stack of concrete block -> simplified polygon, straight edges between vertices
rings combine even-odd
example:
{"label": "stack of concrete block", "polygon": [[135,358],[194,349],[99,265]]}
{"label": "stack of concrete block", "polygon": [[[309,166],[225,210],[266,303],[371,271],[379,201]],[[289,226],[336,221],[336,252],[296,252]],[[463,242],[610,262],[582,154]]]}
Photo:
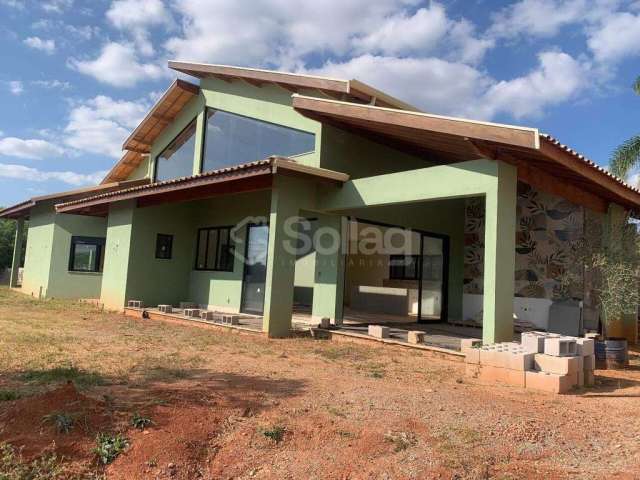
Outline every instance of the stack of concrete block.
{"label": "stack of concrete block", "polygon": [[211,311],[201,311],[201,319],[207,321],[214,321],[215,319],[215,313]]}
{"label": "stack of concrete block", "polygon": [[130,308],[142,308],[142,302],[139,300],[130,300],[127,302],[127,306]]}
{"label": "stack of concrete block", "polygon": [[527,353],[520,343],[506,342],[479,346],[471,339],[469,343],[463,341],[462,350],[465,356],[467,375],[475,377],[490,383],[496,382],[511,385],[525,387],[525,372],[532,367],[533,354]]}
{"label": "stack of concrete block", "polygon": [[388,338],[389,336],[390,331],[389,327],[378,325],[369,325],[368,328],[368,335],[372,336],[373,337],[382,339],[384,338]]}
{"label": "stack of concrete block", "polygon": [[594,346],[594,339],[563,336],[551,333],[534,331],[523,333],[521,343],[510,342],[482,345],[480,340],[470,339],[461,341],[461,350],[465,357],[467,375],[492,383],[496,382],[500,383],[556,393],[565,393],[576,387],[594,385],[593,372],[595,367]]}
{"label": "stack of concrete block", "polygon": [[584,380],[583,382],[584,386],[590,387],[595,385],[594,371],[595,369],[595,339],[586,337],[588,338],[581,338],[577,339],[577,346],[578,354],[583,358],[583,370]]}
{"label": "stack of concrete block", "polygon": [[172,305],[171,305],[162,304],[158,305],[158,310],[163,313],[168,313],[166,314],[172,313]]}
{"label": "stack of concrete block", "polygon": [[239,321],[240,317],[239,315],[227,314],[223,314],[220,319],[222,324],[229,325],[235,325],[235,326],[239,325]]}
{"label": "stack of concrete block", "polygon": [[196,308],[185,308],[183,312],[185,316],[193,318],[199,318],[201,317],[201,313],[200,309]]}

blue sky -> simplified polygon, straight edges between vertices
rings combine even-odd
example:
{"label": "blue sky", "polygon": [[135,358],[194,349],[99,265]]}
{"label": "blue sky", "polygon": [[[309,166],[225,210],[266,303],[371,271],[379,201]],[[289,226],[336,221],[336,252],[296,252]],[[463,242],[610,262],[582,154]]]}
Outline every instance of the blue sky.
{"label": "blue sky", "polygon": [[8,205],[38,195],[96,183],[121,155],[121,142],[176,75],[165,67],[168,59],[272,68],[363,80],[429,112],[539,127],[605,167],[613,148],[640,130],[640,97],[633,95],[630,86],[640,71],[640,0],[604,0],[436,1],[394,0],[299,0],[293,5],[287,0],[0,0],[0,197],[0,205]]}

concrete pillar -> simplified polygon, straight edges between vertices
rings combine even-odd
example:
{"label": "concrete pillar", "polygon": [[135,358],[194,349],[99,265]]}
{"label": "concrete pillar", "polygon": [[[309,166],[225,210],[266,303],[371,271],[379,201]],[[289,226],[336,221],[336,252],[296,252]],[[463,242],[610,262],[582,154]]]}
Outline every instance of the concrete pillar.
{"label": "concrete pillar", "polygon": [[291,219],[299,219],[300,209],[305,208],[313,191],[313,187],[301,180],[293,177],[276,176],[273,182],[269,222],[269,237],[264,306],[263,329],[270,337],[284,337],[290,334],[293,302],[298,223]]}
{"label": "concrete pillar", "polygon": [[344,276],[346,245],[347,240],[346,235],[347,221],[345,217],[326,215],[320,215],[318,219],[318,228],[316,234],[316,259],[314,281],[312,315],[313,320],[319,322],[324,317],[329,318],[332,324],[342,325],[343,310]]}
{"label": "concrete pillar", "polygon": [[487,190],[485,200],[485,239],[484,262],[483,331],[483,343],[490,343],[513,340],[513,312],[514,290],[516,218],[517,186],[517,168],[511,165],[497,161],[497,173],[495,179],[495,187]]}
{"label": "concrete pillar", "polygon": [[12,261],[11,270],[11,275],[9,283],[10,288],[15,288],[18,286],[19,270],[22,263],[22,255],[24,235],[24,218],[20,218],[16,220],[16,228]]}

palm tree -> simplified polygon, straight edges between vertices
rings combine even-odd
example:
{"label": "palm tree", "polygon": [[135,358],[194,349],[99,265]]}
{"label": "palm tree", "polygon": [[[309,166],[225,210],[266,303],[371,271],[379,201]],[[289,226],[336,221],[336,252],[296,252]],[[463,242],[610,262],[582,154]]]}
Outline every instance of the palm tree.
{"label": "palm tree", "polygon": [[[610,163],[610,171],[612,173],[620,178],[625,179],[630,171],[635,167],[640,166],[640,135],[634,135],[617,148],[613,153]],[[635,81],[633,85],[633,89],[636,94],[640,95],[640,75]]]}

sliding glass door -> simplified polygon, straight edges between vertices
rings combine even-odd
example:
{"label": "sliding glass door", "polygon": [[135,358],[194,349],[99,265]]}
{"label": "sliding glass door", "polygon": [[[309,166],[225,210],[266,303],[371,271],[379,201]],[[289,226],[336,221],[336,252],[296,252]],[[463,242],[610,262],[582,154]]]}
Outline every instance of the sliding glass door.
{"label": "sliding glass door", "polygon": [[245,263],[244,270],[242,291],[241,312],[258,315],[262,315],[264,310],[264,300],[266,279],[267,259],[269,229],[269,225],[249,225],[247,231]]}
{"label": "sliding glass door", "polygon": [[419,284],[418,322],[438,322],[447,320],[447,314],[446,309],[447,305],[448,237],[435,237],[423,233],[421,241]]}

